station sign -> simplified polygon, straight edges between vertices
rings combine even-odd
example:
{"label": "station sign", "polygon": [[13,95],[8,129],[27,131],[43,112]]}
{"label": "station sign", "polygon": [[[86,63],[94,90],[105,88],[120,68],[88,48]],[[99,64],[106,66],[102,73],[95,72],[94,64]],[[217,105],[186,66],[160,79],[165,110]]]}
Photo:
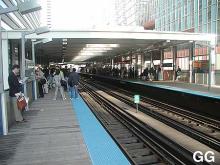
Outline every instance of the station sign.
{"label": "station sign", "polygon": [[171,63],[164,63],[163,62],[162,67],[173,67],[173,64]]}
{"label": "station sign", "polygon": [[140,95],[134,95],[134,103],[138,104],[140,101]]}

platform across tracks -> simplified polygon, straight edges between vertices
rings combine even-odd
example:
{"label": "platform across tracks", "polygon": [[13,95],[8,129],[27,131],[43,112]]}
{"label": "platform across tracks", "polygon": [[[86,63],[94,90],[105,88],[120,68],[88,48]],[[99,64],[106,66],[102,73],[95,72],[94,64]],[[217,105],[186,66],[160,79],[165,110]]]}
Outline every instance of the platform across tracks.
{"label": "platform across tracks", "polygon": [[147,97],[172,105],[182,108],[187,109],[193,112],[201,114],[218,120],[220,117],[220,111],[217,110],[220,109],[220,99],[219,95],[208,92],[203,92],[197,91],[190,89],[184,89],[177,87],[168,86],[164,85],[151,83],[147,83],[143,81],[134,80],[122,79],[94,74],[81,74],[82,77],[87,77],[92,78],[96,80],[108,83],[126,90],[128,90]]}

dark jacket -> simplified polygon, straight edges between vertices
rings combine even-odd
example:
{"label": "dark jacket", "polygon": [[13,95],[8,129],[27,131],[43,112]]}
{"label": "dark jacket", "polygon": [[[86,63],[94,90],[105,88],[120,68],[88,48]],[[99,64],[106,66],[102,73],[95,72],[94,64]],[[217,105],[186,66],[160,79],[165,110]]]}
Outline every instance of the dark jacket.
{"label": "dark jacket", "polygon": [[73,87],[74,85],[78,85],[79,81],[79,77],[78,73],[74,72],[71,72],[69,76],[68,83],[70,87]]}
{"label": "dark jacket", "polygon": [[18,80],[17,76],[12,72],[9,74],[8,80],[9,88],[9,96],[11,97],[15,97],[15,93],[18,93],[22,91],[22,87]]}

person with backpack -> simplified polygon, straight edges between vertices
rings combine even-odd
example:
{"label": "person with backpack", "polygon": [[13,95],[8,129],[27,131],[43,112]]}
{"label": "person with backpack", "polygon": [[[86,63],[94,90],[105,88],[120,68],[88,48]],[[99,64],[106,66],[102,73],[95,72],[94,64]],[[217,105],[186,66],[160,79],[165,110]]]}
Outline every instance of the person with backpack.
{"label": "person with backpack", "polygon": [[56,100],[57,99],[57,95],[58,91],[59,90],[61,94],[63,100],[66,100],[64,92],[64,90],[61,84],[61,80],[65,79],[62,77],[62,74],[60,74],[60,70],[58,68],[55,72],[55,74],[53,78],[53,81],[55,85],[55,95],[53,100]]}
{"label": "person with backpack", "polygon": [[[71,95],[70,99],[72,100],[73,98],[78,98],[78,91],[79,77],[78,73],[76,73],[76,69],[74,67],[73,70],[70,74],[69,77],[68,82],[70,89]],[[75,93],[75,97],[74,96]]]}

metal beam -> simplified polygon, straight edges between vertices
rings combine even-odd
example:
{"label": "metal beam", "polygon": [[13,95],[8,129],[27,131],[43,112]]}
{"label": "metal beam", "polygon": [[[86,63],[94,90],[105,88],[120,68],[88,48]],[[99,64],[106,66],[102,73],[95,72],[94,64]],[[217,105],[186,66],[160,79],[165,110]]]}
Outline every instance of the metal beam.
{"label": "metal beam", "polygon": [[[212,41],[215,36],[216,35],[210,34],[191,33],[179,32],[166,32],[144,31],[134,31],[136,32],[130,31],[97,31],[91,30],[83,31],[77,30],[75,31],[50,31],[50,33],[43,34],[39,36],[35,34],[32,34],[25,37],[28,39],[32,39],[53,38],[62,38],[83,39],[103,39],[107,42],[113,43],[117,42],[118,39],[126,40],[129,42],[133,42],[133,40],[158,41],[168,40],[175,41]],[[8,31],[7,34],[3,32],[3,37],[4,39],[7,35],[7,38],[12,39],[17,39],[21,38],[21,31]]]}

